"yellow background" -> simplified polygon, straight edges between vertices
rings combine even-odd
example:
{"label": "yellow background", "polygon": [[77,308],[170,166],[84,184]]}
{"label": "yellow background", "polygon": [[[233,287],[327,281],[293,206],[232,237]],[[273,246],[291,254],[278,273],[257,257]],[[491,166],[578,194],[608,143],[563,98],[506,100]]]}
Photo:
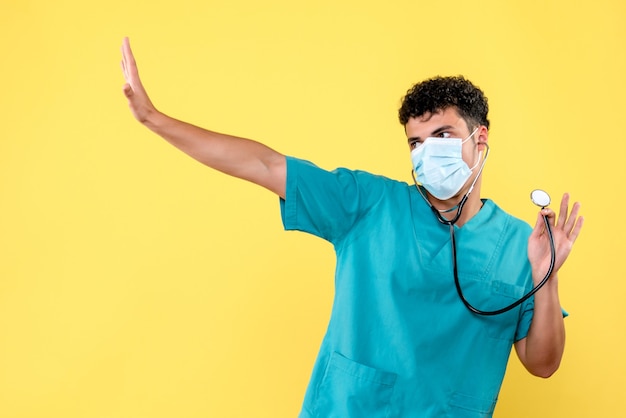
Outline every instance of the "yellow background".
{"label": "yellow background", "polygon": [[297,2],[284,0],[158,1],[3,0],[0,6],[1,81],[0,104],[0,418],[36,417],[91,418],[120,417],[296,417],[328,318],[332,296],[333,252],[330,244],[303,234],[282,232],[277,198],[264,190],[210,171],[169,146],[131,119],[123,96],[119,48],[123,36],[130,36],[145,84],[158,107],[169,114],[213,129],[260,140],[282,152],[309,159],[328,169],[344,165],[410,181],[410,159],[397,114],[400,98],[413,83],[430,76],[464,74],[485,90],[491,105],[491,155],[485,173],[484,194],[515,215],[533,223],[537,212],[527,197],[534,187],[546,188],[556,202],[565,190],[582,203],[587,224],[561,276],[561,301],[571,315],[567,320],[568,342],[562,368],[548,381],[529,376],[513,355],[495,417],[626,417],[626,400],[624,222],[626,55],[626,4],[617,0],[579,1],[337,1]]}

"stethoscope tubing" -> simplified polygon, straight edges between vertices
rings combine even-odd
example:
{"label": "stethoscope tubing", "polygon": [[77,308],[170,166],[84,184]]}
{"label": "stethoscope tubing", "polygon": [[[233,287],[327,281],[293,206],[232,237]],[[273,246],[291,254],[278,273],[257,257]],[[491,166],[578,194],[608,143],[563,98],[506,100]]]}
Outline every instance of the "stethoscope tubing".
{"label": "stethoscope tubing", "polygon": [[556,257],[556,250],[552,230],[547,216],[543,215],[545,226],[550,241],[551,261],[547,273],[540,283],[535,286],[518,300],[503,308],[491,311],[485,311],[475,308],[464,296],[458,275],[456,248],[456,242],[454,230],[454,226],[460,217],[463,208],[477,180],[481,175],[490,150],[489,146],[485,143],[486,151],[478,173],[468,191],[463,197],[457,206],[457,210],[456,214],[452,219],[448,220],[430,203],[417,184],[414,170],[412,173],[417,189],[431,209],[440,223],[448,225],[450,229],[450,233],[452,249],[453,271],[455,287],[459,297],[468,310],[475,314],[485,316],[492,316],[501,314],[507,312],[523,303],[531,297],[547,283],[553,271]]}
{"label": "stethoscope tubing", "polygon": [[450,221],[446,221],[450,228],[451,242],[452,246],[453,270],[455,286],[458,294],[461,300],[468,310],[475,314],[485,316],[492,316],[501,314],[511,310],[526,301],[547,283],[554,269],[556,255],[556,251],[551,227],[547,216],[543,215],[546,230],[550,240],[551,258],[550,264],[547,273],[540,283],[519,299],[509,305],[497,310],[489,311],[480,310],[474,307],[465,297],[462,290],[459,279],[456,258],[456,246],[454,230],[454,223]]}

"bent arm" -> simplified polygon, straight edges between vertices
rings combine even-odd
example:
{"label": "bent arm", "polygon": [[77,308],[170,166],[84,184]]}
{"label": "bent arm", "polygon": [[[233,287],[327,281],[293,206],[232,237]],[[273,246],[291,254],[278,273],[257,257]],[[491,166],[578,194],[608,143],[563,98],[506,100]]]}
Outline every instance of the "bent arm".
{"label": "bent arm", "polygon": [[551,376],[559,368],[565,345],[565,332],[564,321],[558,294],[558,278],[554,274],[543,288],[535,294],[535,304],[532,322],[527,337],[515,343],[516,352],[520,360],[527,370],[533,375],[546,378]]}
{"label": "bent arm", "polygon": [[176,147],[201,163],[229,175],[253,182],[270,190],[280,196],[285,198],[286,166],[285,156],[256,141],[210,131],[173,118],[158,111],[150,100],[139,78],[137,67],[128,39],[125,38],[122,47],[122,67],[126,82],[123,89],[133,116],[141,123]]}
{"label": "bent arm", "polygon": [[542,216],[546,216],[551,227],[555,250],[554,269],[546,285],[535,294],[533,319],[527,337],[515,343],[516,351],[520,360],[529,372],[539,377],[549,377],[559,368],[565,345],[565,331],[562,311],[559,300],[558,285],[558,271],[568,257],[583,225],[583,218],[578,216],[580,205],[575,202],[569,214],[569,196],[566,192],[561,201],[558,222],[555,213],[551,209],[545,208],[538,214],[536,225],[529,239],[528,256],[532,269],[533,282],[535,286],[542,281],[551,264],[550,245],[550,239]]}

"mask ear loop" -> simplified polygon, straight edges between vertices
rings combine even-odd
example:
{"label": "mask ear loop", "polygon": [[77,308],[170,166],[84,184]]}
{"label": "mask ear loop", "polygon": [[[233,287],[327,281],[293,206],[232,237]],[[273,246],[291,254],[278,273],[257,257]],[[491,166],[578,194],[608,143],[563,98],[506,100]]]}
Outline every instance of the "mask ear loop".
{"label": "mask ear loop", "polygon": [[466,142],[478,131],[479,127],[475,128],[472,132],[466,139],[461,142],[462,145]]}
{"label": "mask ear loop", "polygon": [[[484,142],[477,144],[481,144],[485,145],[486,149],[486,150],[482,159],[482,162],[479,169],[477,174],[468,191],[466,195],[467,197],[472,192],[475,185],[478,179],[481,175],[488,157],[489,155],[490,149],[489,145],[485,142]],[[479,157],[479,162],[470,170],[472,170],[480,163],[480,159]]]}
{"label": "mask ear loop", "polygon": [[[479,156],[476,162],[470,169],[472,172],[481,162],[481,157],[482,151],[479,151]],[[489,147],[487,143],[488,142],[479,142],[476,144],[477,146],[482,144],[486,146],[487,150],[485,154],[485,158],[482,160],[485,161],[486,159],[486,153],[487,155],[489,151]],[[477,127],[463,142],[462,140],[462,145],[466,142],[478,131],[479,127]],[[482,168],[480,171],[482,172]],[[483,164],[484,166],[484,161]]]}

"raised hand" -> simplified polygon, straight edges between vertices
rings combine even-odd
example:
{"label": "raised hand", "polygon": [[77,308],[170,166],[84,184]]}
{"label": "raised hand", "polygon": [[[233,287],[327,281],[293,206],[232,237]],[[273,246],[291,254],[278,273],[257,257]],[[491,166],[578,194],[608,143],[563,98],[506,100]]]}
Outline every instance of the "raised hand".
{"label": "raised hand", "polygon": [[128,101],[129,107],[134,117],[141,123],[145,123],[151,113],[156,112],[156,109],[150,100],[141,82],[138,71],[135,59],[132,52],[128,38],[124,38],[121,50],[122,52],[122,59],[121,63],[122,69],[126,83],[123,87],[123,91]]}
{"label": "raised hand", "polygon": [[551,227],[555,245],[555,262],[552,275],[553,277],[568,257],[579,234],[583,225],[584,218],[578,215],[580,205],[577,201],[572,207],[571,214],[569,211],[569,194],[565,193],[561,201],[558,220],[554,211],[549,208],[542,209],[538,215],[536,224],[532,233],[529,239],[528,252],[528,256],[532,267],[535,284],[543,278],[548,270],[550,264],[551,258],[550,242],[543,218],[543,214],[547,216]]}

